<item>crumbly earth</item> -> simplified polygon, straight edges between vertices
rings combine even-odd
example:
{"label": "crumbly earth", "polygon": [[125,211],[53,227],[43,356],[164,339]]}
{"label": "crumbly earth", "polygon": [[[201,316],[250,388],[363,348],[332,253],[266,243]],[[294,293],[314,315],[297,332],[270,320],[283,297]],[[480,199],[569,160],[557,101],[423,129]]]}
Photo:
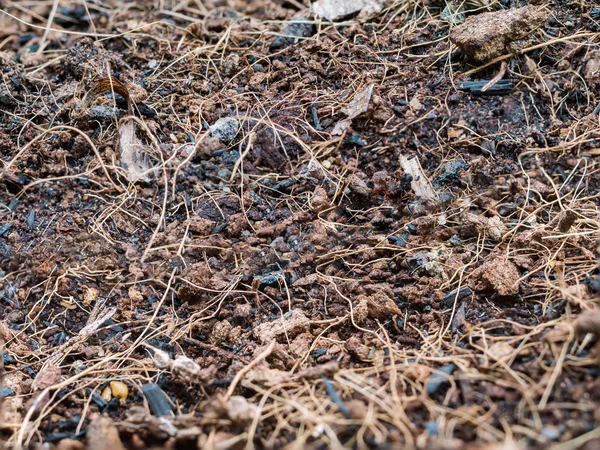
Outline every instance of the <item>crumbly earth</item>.
{"label": "crumbly earth", "polygon": [[167,448],[483,448],[596,448],[600,447],[599,309],[600,10],[595,2],[523,1],[460,2],[468,23],[523,6],[546,6],[549,15],[535,34],[513,29],[502,37],[507,62],[503,82],[513,82],[512,93],[479,96],[458,90],[459,82],[486,82],[498,74],[500,63],[482,67],[449,40],[453,25],[440,18],[447,2],[403,0],[388,4],[374,15],[355,13],[331,23],[316,17],[308,1],[242,0],[89,1],[63,0],[56,2],[1,2],[0,18],[0,333],[3,343],[1,439],[5,448]]}
{"label": "crumbly earth", "polygon": [[544,7],[527,6],[520,8],[515,8],[500,12],[496,11],[483,13],[468,18],[464,23],[453,29],[449,38],[466,53],[477,61],[485,62],[509,52],[511,43],[525,38],[541,26],[548,18],[549,9]]}

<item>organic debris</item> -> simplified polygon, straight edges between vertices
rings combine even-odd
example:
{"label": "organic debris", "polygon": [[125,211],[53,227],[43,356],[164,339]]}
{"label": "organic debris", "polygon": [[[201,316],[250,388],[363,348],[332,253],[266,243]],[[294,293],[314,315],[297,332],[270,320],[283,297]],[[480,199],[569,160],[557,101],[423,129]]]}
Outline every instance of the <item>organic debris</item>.
{"label": "organic debris", "polygon": [[600,189],[600,28],[597,2],[412,0],[386,1],[164,0],[157,2],[54,0],[1,2],[0,13],[0,333],[2,356],[0,447],[20,449],[331,448],[592,448],[599,438],[598,348]]}
{"label": "organic debris", "polygon": [[339,121],[335,126],[331,134],[340,135],[349,129],[353,119],[354,119],[368,110],[373,91],[374,84],[370,84],[354,95],[354,97],[348,105],[341,110],[348,118]]}

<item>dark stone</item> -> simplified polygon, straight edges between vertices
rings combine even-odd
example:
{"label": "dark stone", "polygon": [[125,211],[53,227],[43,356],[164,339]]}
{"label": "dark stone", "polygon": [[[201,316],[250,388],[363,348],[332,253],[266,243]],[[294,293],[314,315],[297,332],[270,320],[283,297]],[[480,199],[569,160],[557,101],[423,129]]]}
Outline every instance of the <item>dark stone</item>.
{"label": "dark stone", "polygon": [[457,366],[454,364],[450,364],[437,369],[437,372],[432,373],[427,383],[426,389],[428,394],[431,395],[437,392],[442,385],[449,383],[449,376],[456,370]]}
{"label": "dark stone", "polygon": [[315,27],[313,23],[310,23],[308,18],[302,17],[295,19],[287,26],[282,30],[281,35],[276,37],[272,42],[270,46],[270,50],[277,50],[288,47],[297,43],[302,38],[307,38],[312,36],[315,31]]}

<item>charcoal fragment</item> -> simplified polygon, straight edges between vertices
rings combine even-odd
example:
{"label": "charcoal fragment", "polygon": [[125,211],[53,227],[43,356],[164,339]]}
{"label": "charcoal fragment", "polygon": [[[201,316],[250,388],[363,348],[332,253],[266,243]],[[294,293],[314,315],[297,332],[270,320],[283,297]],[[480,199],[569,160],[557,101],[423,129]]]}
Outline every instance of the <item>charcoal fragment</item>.
{"label": "charcoal fragment", "polygon": [[480,81],[471,81],[459,82],[456,87],[460,90],[469,92],[475,95],[483,96],[502,95],[506,95],[512,92],[514,85],[512,81],[508,80],[501,80],[494,84],[484,91],[482,90],[490,80],[484,80]]}
{"label": "charcoal fragment", "polygon": [[154,383],[149,383],[142,386],[142,392],[146,398],[151,409],[153,413],[156,417],[170,416],[172,412],[171,406],[167,399],[166,395],[158,385]]}

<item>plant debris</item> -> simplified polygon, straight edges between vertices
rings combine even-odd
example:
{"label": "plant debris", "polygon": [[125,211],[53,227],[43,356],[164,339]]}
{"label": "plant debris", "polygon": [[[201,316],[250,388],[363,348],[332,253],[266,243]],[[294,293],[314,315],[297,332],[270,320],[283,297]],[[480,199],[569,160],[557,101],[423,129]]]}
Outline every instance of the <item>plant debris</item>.
{"label": "plant debris", "polygon": [[599,439],[598,384],[600,273],[600,159],[600,29],[596,2],[485,1],[173,0],[154,2],[4,1],[0,10],[0,337],[2,348],[0,447],[23,449],[336,448],[593,448]]}

